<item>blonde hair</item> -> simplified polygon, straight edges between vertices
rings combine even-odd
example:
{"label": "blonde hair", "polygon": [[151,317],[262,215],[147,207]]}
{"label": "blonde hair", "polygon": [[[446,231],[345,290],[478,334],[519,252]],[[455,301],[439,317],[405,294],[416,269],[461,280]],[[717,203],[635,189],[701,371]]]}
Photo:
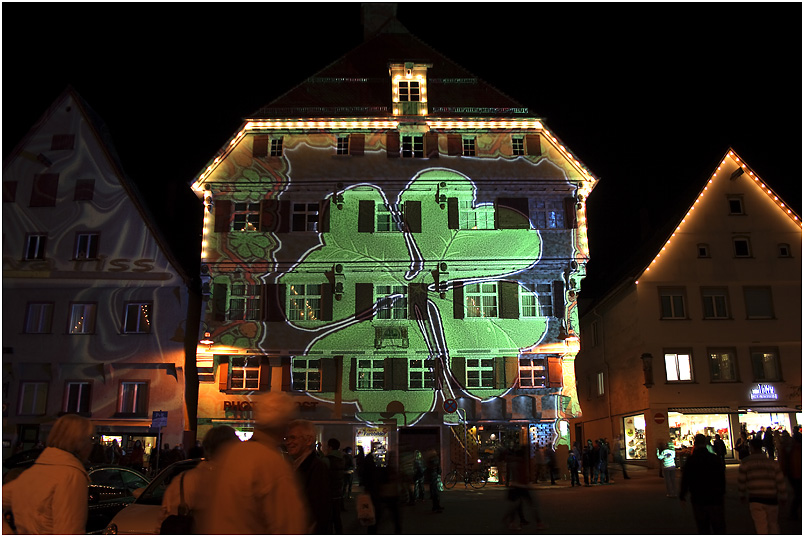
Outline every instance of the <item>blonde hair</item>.
{"label": "blonde hair", "polygon": [[65,414],[56,421],[47,438],[47,446],[57,448],[72,453],[78,457],[84,447],[93,434],[95,428],[87,418],[74,414]]}

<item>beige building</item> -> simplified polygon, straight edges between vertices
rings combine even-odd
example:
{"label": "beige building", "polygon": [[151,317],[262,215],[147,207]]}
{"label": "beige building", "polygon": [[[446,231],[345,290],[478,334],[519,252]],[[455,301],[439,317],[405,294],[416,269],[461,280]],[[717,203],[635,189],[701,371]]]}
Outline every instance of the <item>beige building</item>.
{"label": "beige building", "polygon": [[729,150],[664,244],[648,254],[655,256],[614,288],[581,311],[582,346],[576,362],[582,418],[573,420],[575,441],[607,437],[612,443],[619,434],[623,435],[627,460],[656,467],[656,443],[672,441],[678,449],[689,446],[695,433],[720,434],[729,448],[728,457],[743,427],[750,431],[770,426],[790,429],[801,420],[801,343],[802,309],[801,220],[734,151]]}

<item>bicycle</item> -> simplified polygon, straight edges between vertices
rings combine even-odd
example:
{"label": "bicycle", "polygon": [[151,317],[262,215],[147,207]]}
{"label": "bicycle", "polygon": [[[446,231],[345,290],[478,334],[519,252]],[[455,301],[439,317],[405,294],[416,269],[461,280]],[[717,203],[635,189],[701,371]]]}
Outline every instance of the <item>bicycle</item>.
{"label": "bicycle", "polygon": [[478,489],[482,488],[486,485],[487,479],[485,472],[468,468],[463,468],[455,468],[446,475],[444,479],[444,487],[447,489],[451,489],[461,480],[463,480],[465,487],[471,486],[473,488]]}

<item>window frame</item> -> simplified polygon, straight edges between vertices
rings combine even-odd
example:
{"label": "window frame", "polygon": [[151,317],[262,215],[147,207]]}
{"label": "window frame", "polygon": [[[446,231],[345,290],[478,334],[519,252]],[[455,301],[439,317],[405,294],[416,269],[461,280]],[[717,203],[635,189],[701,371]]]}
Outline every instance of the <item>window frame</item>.
{"label": "window frame", "polygon": [[47,243],[48,234],[40,233],[31,233],[26,235],[25,246],[22,259],[25,261],[37,261],[46,259],[45,254]]}
{"label": "window frame", "polygon": [[[543,354],[522,354],[518,356],[518,384],[521,389],[531,389],[548,387],[548,377],[547,356]],[[523,384],[523,379],[530,379],[530,385]],[[542,383],[536,383],[540,379]]]}
{"label": "window frame", "polygon": [[382,233],[392,233],[403,232],[405,224],[404,210],[405,204],[401,203],[397,204],[393,203],[377,203],[375,206],[375,231]]}
{"label": "window frame", "polygon": [[462,151],[461,156],[473,157],[477,156],[476,151],[476,136],[462,136],[462,144],[461,149]]}
{"label": "window frame", "polygon": [[[689,319],[686,304],[686,287],[658,287],[660,313],[660,320],[685,320]],[[675,298],[680,298],[682,311],[680,316],[676,313],[677,306]],[[671,300],[666,304],[670,306],[670,315],[666,315],[665,299],[667,296]]]}
{"label": "window frame", "polygon": [[[381,391],[385,389],[385,358],[381,357],[379,358],[367,356],[358,356],[356,359],[356,391]],[[369,375],[365,378],[364,379],[364,375]]]}
{"label": "window frame", "polygon": [[603,371],[598,371],[596,374],[596,396],[601,397],[605,395],[605,376]]}
{"label": "window frame", "polygon": [[293,201],[291,203],[290,230],[294,232],[318,232],[319,225],[320,206],[318,202],[311,202]]}
{"label": "window frame", "polygon": [[[42,416],[47,414],[49,387],[49,382],[36,380],[27,380],[20,382],[17,410],[17,414],[21,416]],[[30,404],[30,408],[22,406],[26,403],[26,395],[27,389],[32,387],[34,391]]]}
{"label": "window frame", "polygon": [[778,243],[777,248],[778,258],[792,258],[792,252],[791,247],[789,243]]}
{"label": "window frame", "polygon": [[98,259],[99,246],[100,236],[100,232],[84,231],[80,231],[75,234],[74,260],[93,260]]}
{"label": "window frame", "polygon": [[231,231],[236,232],[241,232],[260,231],[260,226],[261,210],[259,202],[245,201],[232,203],[232,210]]}
{"label": "window frame", "polygon": [[[416,357],[408,359],[408,390],[433,390],[435,387],[435,359],[432,357]],[[412,377],[420,375],[420,378],[414,378]]]}
{"label": "window frame", "polygon": [[[321,392],[323,384],[323,372],[321,366],[321,360],[318,358],[311,358],[307,356],[301,357],[291,357],[291,366],[292,390],[304,392]],[[298,366],[296,365],[304,361],[304,366]],[[317,380],[311,377],[317,376]],[[311,362],[315,362],[314,366]],[[317,383],[317,388],[314,384]]]}
{"label": "window frame", "polygon": [[[736,348],[730,347],[720,347],[716,348],[707,348],[707,359],[711,383],[736,383],[740,382],[740,378]],[[728,366],[731,370],[731,374],[732,378],[717,378],[723,370],[723,356],[728,356]]]}
{"label": "window frame", "polygon": [[[733,237],[732,240],[733,250],[733,254],[735,258],[753,258],[753,251],[751,243],[750,238],[745,236],[740,236],[738,237]],[[742,248],[738,245],[742,245],[744,243],[745,253],[742,253]]]}
{"label": "window frame", "polygon": [[283,136],[273,137],[270,141],[269,156],[274,157],[283,157]]}
{"label": "window frame", "polygon": [[[232,355],[229,360],[228,389],[234,391],[258,391],[260,386],[261,378],[261,357],[254,355]],[[237,373],[242,373],[242,377],[234,375]],[[239,381],[239,385],[235,385],[236,381]]]}
{"label": "window frame", "polygon": [[[71,302],[69,309],[68,333],[72,335],[90,335],[95,333],[97,314],[97,302]],[[83,316],[89,318],[88,328],[79,330],[75,328],[79,320],[76,317],[76,307],[81,307],[84,309]]]}
{"label": "window frame", "polygon": [[[731,319],[731,312],[727,287],[701,287],[702,313],[702,317],[706,320],[726,320]],[[707,299],[713,299],[718,298],[722,298],[722,307],[724,311],[722,315],[717,314],[718,305],[714,299],[710,305]],[[707,309],[710,306],[712,310],[712,315],[708,314]]]}
{"label": "window frame", "polygon": [[[66,413],[90,414],[91,410],[92,385],[91,381],[74,380],[65,381],[62,411]],[[78,386],[78,394],[74,399],[72,396],[71,387]],[[75,408],[71,407],[75,398]]]}
{"label": "window frame", "polygon": [[[286,311],[287,319],[292,322],[314,322],[321,321],[323,301],[323,288],[322,284],[288,284],[287,303]],[[299,317],[295,314],[308,310],[312,310],[312,319],[303,316]],[[296,307],[297,301],[303,301],[308,308]],[[302,294],[293,294],[293,290],[301,287]],[[311,300],[317,300],[317,307],[314,303],[311,307],[307,302]],[[318,287],[318,293],[311,292],[310,287]]]}
{"label": "window frame", "polygon": [[422,86],[421,81],[417,80],[399,80],[397,86],[399,102],[421,102]]}
{"label": "window frame", "polygon": [[348,134],[336,134],[336,155],[349,155],[350,135]]}
{"label": "window frame", "polygon": [[[28,334],[48,334],[52,333],[52,327],[53,313],[55,306],[55,302],[29,302],[26,306],[26,314],[23,329],[23,333]],[[32,330],[32,319],[38,319],[37,328]],[[36,307],[41,307],[35,312]]]}
{"label": "window frame", "polygon": [[[518,287],[519,289],[519,314],[520,318],[538,318],[553,317],[553,293],[552,284],[539,282],[532,283],[520,283]],[[535,299],[533,304],[525,304],[525,299],[529,299],[532,297]]]}
{"label": "window frame", "polygon": [[[778,347],[750,347],[749,352],[753,382],[778,382],[783,381],[783,373],[781,369],[781,362]],[[776,375],[773,377],[769,377],[765,374],[767,371],[763,364],[762,370],[763,372],[763,377],[761,378],[757,375],[758,369],[756,361],[756,357],[760,354],[765,356],[772,355],[773,357],[773,362]]]}
{"label": "window frame", "polygon": [[531,228],[541,230],[566,229],[565,209],[564,200],[553,199],[549,198],[544,199],[539,198],[529,200],[529,205]]}
{"label": "window frame", "polygon": [[[665,382],[668,384],[674,384],[695,383],[695,378],[694,367],[692,351],[688,349],[668,349],[663,352],[664,358]],[[685,356],[688,363],[689,379],[681,379],[682,368],[679,359],[681,356]],[[669,373],[668,375],[669,369],[668,357],[673,356],[675,367],[675,378],[671,379]]]}
{"label": "window frame", "polygon": [[[495,212],[493,204],[481,204],[474,206],[473,200],[465,199],[458,199],[458,230],[471,230],[475,231],[484,230],[495,230]],[[473,227],[469,227],[471,223],[475,223]]]}
{"label": "window frame", "polygon": [[[377,304],[377,310],[374,319],[381,321],[396,321],[408,319],[408,286],[404,284],[392,283],[383,283],[373,285],[373,293],[374,303]],[[386,307],[382,305],[387,297],[392,296],[402,293],[403,297],[395,299],[391,305]],[[387,292],[380,290],[385,288],[389,288]]]}
{"label": "window frame", "polygon": [[[476,319],[499,318],[500,311],[499,306],[498,281],[485,281],[465,284],[463,288],[464,296],[464,319]],[[493,299],[493,305],[488,305],[484,303],[484,298],[488,298]],[[468,303],[473,299],[479,299],[479,306]],[[493,290],[484,289],[483,286],[492,286]],[[472,314],[473,308],[480,314]],[[486,309],[490,310],[486,315]]]}
{"label": "window frame", "polygon": [[[727,198],[728,207],[729,211],[728,214],[732,216],[737,215],[741,216],[746,214],[745,209],[744,200],[742,195],[728,195]],[[733,203],[737,203],[739,206],[735,212],[734,208]]]}
{"label": "window frame", "polygon": [[424,135],[420,134],[402,134],[400,137],[400,158],[424,158]]}
{"label": "window frame", "polygon": [[495,386],[494,372],[495,368],[495,357],[485,358],[469,357],[465,359],[465,385],[467,389],[493,389]]}
{"label": "window frame", "polygon": [[704,243],[698,243],[697,246],[697,258],[711,258],[710,252],[710,248],[708,244]]}
{"label": "window frame", "polygon": [[[147,416],[148,408],[149,384],[148,380],[121,380],[118,389],[117,413],[121,415],[142,416]],[[126,387],[134,387],[133,400],[132,399],[133,407],[130,411],[127,399],[126,401]]]}
{"label": "window frame", "polygon": [[[228,297],[228,306],[226,310],[225,315],[227,321],[258,321],[262,320],[262,285],[242,281],[230,282]],[[238,291],[242,289],[242,293]]]}
{"label": "window frame", "polygon": [[[153,303],[145,301],[139,301],[135,302],[127,302],[124,307],[124,316],[122,329],[122,333],[127,334],[148,334],[152,333],[153,315]],[[130,319],[133,319],[134,326],[130,326]],[[144,322],[145,330],[140,324]],[[143,312],[142,307],[146,307],[146,311]],[[139,313],[137,310],[139,307]],[[143,315],[145,318],[143,321]]]}
{"label": "window frame", "polygon": [[512,156],[525,156],[525,140],[523,136],[512,136]]}

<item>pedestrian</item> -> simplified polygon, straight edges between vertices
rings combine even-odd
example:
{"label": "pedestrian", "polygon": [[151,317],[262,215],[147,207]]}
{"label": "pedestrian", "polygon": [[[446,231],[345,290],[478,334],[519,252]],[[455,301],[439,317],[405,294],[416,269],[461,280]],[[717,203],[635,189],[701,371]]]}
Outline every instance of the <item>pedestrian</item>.
{"label": "pedestrian", "polygon": [[544,460],[545,466],[549,474],[551,485],[556,485],[555,477],[558,471],[556,458],[556,454],[551,442],[548,442],[544,449]]}
{"label": "pedestrian", "polygon": [[580,465],[580,458],[577,452],[577,442],[569,452],[567,460],[567,465],[570,476],[571,482],[571,487],[580,486],[578,472]]}
{"label": "pedestrian", "polygon": [[357,475],[358,480],[358,484],[362,486],[362,482],[360,482],[361,477],[362,469],[365,459],[365,454],[364,449],[362,445],[358,444],[356,448],[356,452],[354,456],[355,466],[355,475]]}
{"label": "pedestrian", "polygon": [[612,453],[613,455],[614,462],[620,466],[623,474],[623,479],[630,479],[627,473],[625,462],[625,446],[621,435],[618,434],[616,438]]}
{"label": "pedestrian", "polygon": [[592,451],[592,484],[602,484],[603,480],[600,472],[601,450],[600,440],[596,439],[593,444]]}
{"label": "pedestrian", "polygon": [[414,488],[413,497],[414,501],[424,501],[424,478],[426,469],[421,451],[415,449],[414,456]]}
{"label": "pedestrian", "polygon": [[202,441],[196,440],[193,447],[189,448],[187,455],[189,459],[203,458],[205,455],[205,451],[202,444]]}
{"label": "pedestrian", "polygon": [[206,455],[206,459],[200,462],[196,467],[186,471],[173,478],[168,485],[162,498],[163,517],[179,514],[179,506],[183,503],[189,507],[195,517],[203,516],[202,512],[215,506],[210,504],[213,481],[217,467],[217,463],[225,449],[229,448],[235,443],[240,441],[234,429],[230,426],[222,425],[211,428],[204,436],[202,446]]}
{"label": "pedestrian", "polygon": [[440,499],[440,495],[442,486],[440,458],[436,449],[432,448],[427,452],[425,458],[425,481],[429,484],[430,496],[432,503],[432,512],[441,513],[444,509],[441,504]]}
{"label": "pedestrian", "polygon": [[104,464],[109,462],[106,459],[106,451],[98,438],[93,444],[89,459],[90,464]]}
{"label": "pedestrian", "polygon": [[713,446],[716,456],[717,454],[721,461],[725,468],[725,458],[727,450],[725,443],[721,438],[720,434],[715,434],[715,439],[713,443]]}
{"label": "pedestrian", "polygon": [[329,482],[331,494],[332,523],[335,534],[343,534],[343,528],[341,516],[341,512],[345,511],[344,500],[344,483],[346,468],[346,459],[344,454],[340,449],[340,441],[336,438],[329,438],[323,449],[324,454],[329,467]]}
{"label": "pedestrian", "polygon": [[347,447],[343,449],[345,465],[343,489],[343,493],[344,499],[351,499],[352,488],[354,479],[355,467],[355,461],[352,452],[352,447]]}
{"label": "pedestrian", "polygon": [[511,478],[507,492],[507,499],[512,505],[503,517],[503,522],[510,530],[521,530],[523,525],[529,524],[524,512],[524,504],[528,504],[536,522],[536,529],[541,529],[545,527],[540,516],[538,506],[531,496],[529,474],[526,463],[524,447],[520,447],[513,453],[508,456],[507,461]]}
{"label": "pedestrian", "polygon": [[535,472],[535,482],[538,483],[539,479],[544,477],[545,472],[546,474],[545,458],[543,449],[539,443],[537,442],[535,446],[533,461],[536,469]]}
{"label": "pedestrian", "polygon": [[602,483],[609,484],[610,481],[609,476],[608,462],[609,454],[609,448],[607,440],[605,438],[601,438],[599,441],[600,450],[599,455],[599,463],[600,481],[602,485]]}
{"label": "pedestrian", "polygon": [[802,438],[801,427],[797,426],[794,430],[792,437],[792,441],[788,458],[787,473],[787,477],[793,492],[794,498],[791,504],[790,518],[798,518],[800,522],[801,515],[802,499],[802,482],[801,478],[802,460],[802,454],[801,450],[802,444]]}
{"label": "pedestrian", "polygon": [[738,456],[740,460],[750,455],[750,451],[749,444],[748,435],[744,430],[741,435],[736,444],[736,448],[738,452]]}
{"label": "pedestrian", "polygon": [[757,438],[750,442],[751,454],[740,462],[738,474],[738,487],[741,502],[748,502],[750,511],[757,534],[779,534],[779,504],[785,504],[787,497],[787,490],[783,475],[778,463],[763,453],[763,441]]}
{"label": "pedestrian", "polygon": [[140,472],[144,471],[143,470],[144,456],[144,451],[141,440],[136,440],[130,452],[128,466]]}
{"label": "pedestrian", "polygon": [[669,498],[673,498],[677,496],[676,483],[676,465],[675,461],[676,453],[672,442],[668,442],[663,450],[657,449],[657,457],[659,460],[662,468],[666,486],[666,496]]}
{"label": "pedestrian", "polygon": [[772,427],[769,426],[765,429],[763,439],[763,446],[767,455],[771,460],[775,458],[775,447]]}
{"label": "pedestrian", "polygon": [[284,393],[272,391],[253,398],[255,422],[251,441],[234,444],[223,452],[217,466],[211,500],[216,508],[207,511],[197,522],[208,534],[300,534],[309,531],[309,517],[302,490],[292,467],[282,454],[280,447],[289,422],[294,414],[296,405],[291,397]]}
{"label": "pedestrian", "polygon": [[415,456],[413,451],[409,449],[402,449],[399,455],[399,475],[402,483],[404,495],[403,495],[405,502],[409,505],[415,505],[414,492],[414,488],[415,484],[414,479],[415,466],[414,461]]}
{"label": "pedestrian", "polygon": [[169,443],[164,443],[162,448],[159,452],[159,457],[158,466],[159,470],[161,470],[168,466],[171,462],[171,454],[172,452],[170,448]]}
{"label": "pedestrian", "polygon": [[329,481],[329,469],[324,458],[318,455],[316,448],[316,439],[314,426],[311,421],[298,419],[293,421],[289,424],[285,442],[288,454],[292,457],[294,466],[312,519],[312,525],[308,533],[319,534],[332,534],[332,508],[331,489]]}
{"label": "pedestrian", "polygon": [[15,479],[2,486],[2,506],[4,518],[9,511],[13,517],[16,534],[85,534],[88,514],[88,488],[90,481],[84,465],[90,455],[93,443],[93,425],[89,420],[76,414],[66,414],[56,420],[47,438],[47,446],[32,465]]}
{"label": "pedestrian", "polygon": [[682,470],[681,489],[679,497],[683,505],[686,505],[686,495],[690,492],[690,500],[698,532],[702,534],[706,533],[725,534],[725,515],[724,508],[725,486],[725,469],[715,454],[709,452],[707,448],[709,442],[703,434],[697,434],[694,438],[693,452],[687,459]]}
{"label": "pedestrian", "polygon": [[107,452],[106,457],[109,464],[116,465],[120,464],[122,456],[122,450],[116,438],[112,442],[107,448]]}
{"label": "pedestrian", "polygon": [[386,512],[390,513],[395,534],[402,534],[400,506],[400,493],[401,483],[399,473],[394,463],[395,459],[391,453],[386,453],[385,465],[376,464],[374,475],[375,482],[372,489],[376,491],[376,502],[373,497],[375,508],[375,524],[367,527],[367,533],[372,534],[378,533],[380,523]]}
{"label": "pedestrian", "polygon": [[592,455],[591,440],[588,440],[586,446],[584,446],[581,456],[581,467],[584,480],[584,487],[591,487],[590,481],[590,477],[591,471],[593,465],[592,460]]}

